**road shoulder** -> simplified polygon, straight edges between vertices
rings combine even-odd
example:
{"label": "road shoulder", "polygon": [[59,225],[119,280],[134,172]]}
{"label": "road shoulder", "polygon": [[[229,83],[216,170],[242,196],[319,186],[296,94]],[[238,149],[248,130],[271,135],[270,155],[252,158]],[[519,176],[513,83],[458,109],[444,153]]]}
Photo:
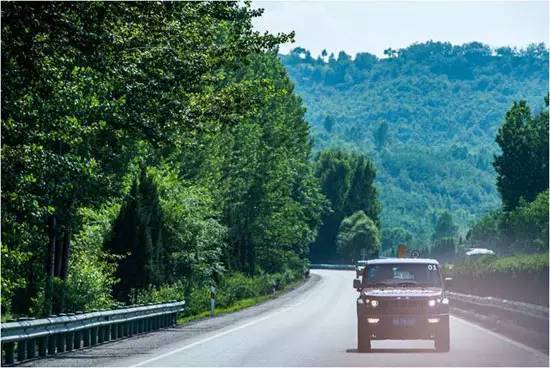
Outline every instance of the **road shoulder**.
{"label": "road shoulder", "polygon": [[298,298],[304,297],[320,280],[320,276],[312,274],[309,278],[294,288],[278,295],[274,298],[238,311],[210,318],[192,321],[175,327],[152,332],[88,348],[60,354],[54,357],[34,360],[23,363],[17,366],[31,366],[35,367],[56,366],[84,367],[89,366],[128,366],[144,360],[149,356],[173,349],[178,346],[192,343],[229,327],[241,324],[294,302]]}

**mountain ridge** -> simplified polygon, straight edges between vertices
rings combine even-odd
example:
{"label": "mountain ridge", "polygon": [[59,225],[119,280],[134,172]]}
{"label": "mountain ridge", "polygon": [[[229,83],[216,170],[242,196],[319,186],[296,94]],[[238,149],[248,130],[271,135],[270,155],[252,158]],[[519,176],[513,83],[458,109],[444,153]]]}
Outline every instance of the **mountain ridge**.
{"label": "mountain ridge", "polygon": [[444,211],[451,211],[462,232],[482,214],[497,207],[500,202],[495,186],[495,175],[491,162],[497,147],[494,140],[496,132],[513,101],[526,99],[534,112],[542,109],[548,85],[548,50],[544,44],[532,45],[524,49],[505,47],[495,48],[476,42],[460,45],[438,42],[426,42],[398,50],[386,50],[387,59],[359,52],[354,59],[345,53],[315,58],[305,49],[299,47],[280,57],[307,109],[306,118],[310,122],[316,150],[341,148],[365,153],[375,161],[378,171],[377,184],[380,190],[382,206],[381,220],[383,228],[403,228],[413,235],[417,246],[425,246],[429,241],[437,216]]}

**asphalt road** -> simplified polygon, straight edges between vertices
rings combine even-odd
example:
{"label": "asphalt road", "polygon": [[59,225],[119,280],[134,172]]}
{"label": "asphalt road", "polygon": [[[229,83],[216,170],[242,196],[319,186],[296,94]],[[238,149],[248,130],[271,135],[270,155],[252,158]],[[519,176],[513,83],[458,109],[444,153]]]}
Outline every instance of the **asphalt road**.
{"label": "asphalt road", "polygon": [[297,366],[543,366],[548,367],[549,361],[547,355],[461,319],[451,317],[451,351],[447,353],[434,353],[432,341],[379,341],[373,343],[374,352],[368,353],[356,353],[356,322],[355,301],[357,294],[352,287],[354,271],[314,270],[310,281],[295,291],[259,306],[229,315],[193,323],[166,331],[161,331],[104,345],[83,351],[70,352],[55,359],[39,360],[27,364],[37,366],[53,365],[88,366]]}

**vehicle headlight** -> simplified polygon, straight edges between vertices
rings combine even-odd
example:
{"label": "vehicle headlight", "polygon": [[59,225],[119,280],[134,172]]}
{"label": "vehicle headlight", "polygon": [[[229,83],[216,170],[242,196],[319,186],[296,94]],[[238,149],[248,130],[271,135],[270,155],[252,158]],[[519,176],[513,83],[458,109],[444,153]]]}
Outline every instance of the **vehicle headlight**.
{"label": "vehicle headlight", "polygon": [[445,297],[441,299],[441,303],[444,304],[449,304],[449,299]]}
{"label": "vehicle headlight", "polygon": [[371,300],[370,303],[371,306],[375,308],[379,305],[379,302],[376,300]]}
{"label": "vehicle headlight", "polygon": [[365,302],[366,301],[362,298],[358,298],[357,300],[357,304],[364,304]]}
{"label": "vehicle headlight", "polygon": [[436,306],[437,302],[435,299],[432,299],[428,301],[428,305],[431,307],[432,307]]}

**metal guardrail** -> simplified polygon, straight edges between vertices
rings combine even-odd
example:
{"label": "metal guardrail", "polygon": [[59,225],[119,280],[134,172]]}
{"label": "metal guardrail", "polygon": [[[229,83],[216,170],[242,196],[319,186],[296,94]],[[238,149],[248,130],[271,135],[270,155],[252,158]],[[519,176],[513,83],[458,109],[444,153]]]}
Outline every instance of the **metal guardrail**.
{"label": "metal guardrail", "polygon": [[59,315],[41,319],[21,318],[18,321],[3,323],[1,325],[2,364],[10,364],[20,362],[37,357],[44,357],[79,348],[92,346],[121,338],[176,325],[177,314],[184,310],[185,301],[142,305],[117,309],[86,313],[79,312]]}
{"label": "metal guardrail", "polygon": [[356,266],[354,265],[349,265],[343,264],[339,265],[335,264],[310,264],[310,269],[325,269],[344,270],[354,270]]}
{"label": "metal guardrail", "polygon": [[492,297],[486,297],[464,294],[453,292],[448,292],[448,297],[450,298],[452,305],[465,310],[472,310],[480,314],[488,316],[493,316],[499,319],[515,321],[518,324],[537,329],[541,329],[548,328],[549,316],[549,309],[544,306],[509,300]]}

